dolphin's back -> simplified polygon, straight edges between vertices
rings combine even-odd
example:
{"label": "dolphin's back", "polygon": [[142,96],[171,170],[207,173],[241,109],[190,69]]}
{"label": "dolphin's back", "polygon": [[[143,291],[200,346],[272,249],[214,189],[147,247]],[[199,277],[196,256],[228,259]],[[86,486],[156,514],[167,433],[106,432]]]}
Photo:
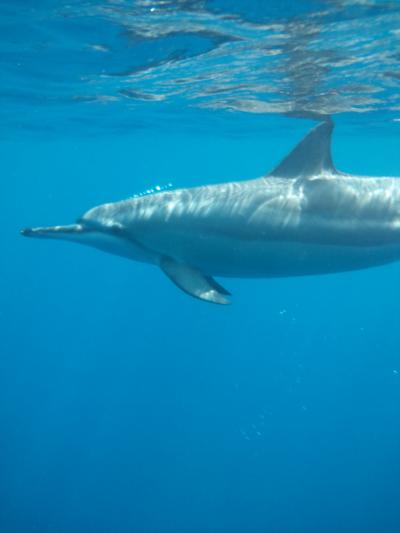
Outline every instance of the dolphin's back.
{"label": "dolphin's back", "polygon": [[[250,181],[178,190],[158,195],[140,199],[140,205],[126,209],[126,213],[121,219],[122,225],[131,226],[132,232],[140,226],[140,231],[153,230],[160,232],[175,230],[185,232],[190,225],[190,231],[213,233],[233,238],[252,240],[270,240],[311,241],[317,244],[353,245],[357,246],[390,243],[398,243],[400,236],[400,180],[395,178],[374,178],[321,175],[311,180],[287,180],[270,177]],[[131,223],[129,214],[134,210],[135,214]]]}

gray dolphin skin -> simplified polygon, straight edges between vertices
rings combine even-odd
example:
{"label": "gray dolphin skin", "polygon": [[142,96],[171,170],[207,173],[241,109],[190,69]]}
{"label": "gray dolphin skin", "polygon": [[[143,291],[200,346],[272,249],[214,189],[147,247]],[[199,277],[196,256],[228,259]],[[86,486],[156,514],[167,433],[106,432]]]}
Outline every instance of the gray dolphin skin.
{"label": "gray dolphin skin", "polygon": [[279,277],[313,275],[360,269],[400,260],[400,179],[393,177],[370,177],[350,175],[335,170],[331,156],[332,121],[326,121],[314,128],[270,174],[253,180],[158,192],[96,207],[86,212],[74,225],[28,228],[21,231],[24,236],[68,240],[88,245],[113,254],[156,265],[181,289],[192,296],[212,303],[227,304],[229,294],[212,276],[248,278]]}

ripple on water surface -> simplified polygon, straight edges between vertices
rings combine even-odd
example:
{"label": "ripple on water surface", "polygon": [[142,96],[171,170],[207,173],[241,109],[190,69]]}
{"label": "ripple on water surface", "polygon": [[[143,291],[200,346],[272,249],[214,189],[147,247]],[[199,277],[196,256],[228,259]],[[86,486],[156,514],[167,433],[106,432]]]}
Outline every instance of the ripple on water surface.
{"label": "ripple on water surface", "polygon": [[165,117],[191,117],[193,113],[224,117],[231,113],[252,114],[279,114],[312,118],[341,113],[381,113],[385,120],[397,120],[400,107],[399,84],[400,4],[396,2],[353,0],[327,0],[304,2],[248,2],[233,0],[105,0],[81,2],[41,2],[38,8],[35,2],[26,2],[17,11],[10,0],[0,6],[2,45],[0,64],[3,71],[1,89],[4,105],[0,111],[3,131],[62,131],[79,126],[81,131],[146,127]]}

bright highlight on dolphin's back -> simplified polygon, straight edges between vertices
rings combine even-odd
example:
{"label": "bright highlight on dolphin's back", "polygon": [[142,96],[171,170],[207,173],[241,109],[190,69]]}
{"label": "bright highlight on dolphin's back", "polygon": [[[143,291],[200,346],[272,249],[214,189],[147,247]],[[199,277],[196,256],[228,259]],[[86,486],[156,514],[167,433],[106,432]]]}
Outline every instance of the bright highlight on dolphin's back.
{"label": "bright highlight on dolphin's back", "polygon": [[332,122],[326,121],[313,129],[271,173],[258,179],[185,189],[170,190],[99,206],[88,211],[73,225],[22,229],[24,236],[70,240],[138,261],[155,264],[181,289],[192,296],[212,303],[227,304],[229,293],[213,277],[278,277],[322,274],[360,269],[380,265],[400,259],[400,179],[393,177],[370,177],[349,175],[335,170],[331,154]]}

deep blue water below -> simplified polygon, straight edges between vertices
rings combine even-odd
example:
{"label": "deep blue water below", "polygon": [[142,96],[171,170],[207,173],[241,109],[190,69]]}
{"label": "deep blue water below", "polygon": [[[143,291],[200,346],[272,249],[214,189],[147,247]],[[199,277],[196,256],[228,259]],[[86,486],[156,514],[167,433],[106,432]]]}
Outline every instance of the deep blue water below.
{"label": "deep blue water below", "polygon": [[396,2],[302,2],[300,8],[289,2],[172,1],[4,2],[0,8],[3,46],[0,58],[0,152],[2,167],[0,190],[0,533],[399,533],[400,525],[400,263],[357,272],[305,278],[222,281],[233,294],[231,306],[213,306],[186,296],[157,269],[71,243],[22,239],[19,232],[22,227],[71,223],[91,206],[131,196],[159,184],[180,187],[259,177],[275,166],[314,124],[311,119],[331,114],[336,124],[332,150],[338,169],[360,175],[400,175],[399,127],[399,7]]}

